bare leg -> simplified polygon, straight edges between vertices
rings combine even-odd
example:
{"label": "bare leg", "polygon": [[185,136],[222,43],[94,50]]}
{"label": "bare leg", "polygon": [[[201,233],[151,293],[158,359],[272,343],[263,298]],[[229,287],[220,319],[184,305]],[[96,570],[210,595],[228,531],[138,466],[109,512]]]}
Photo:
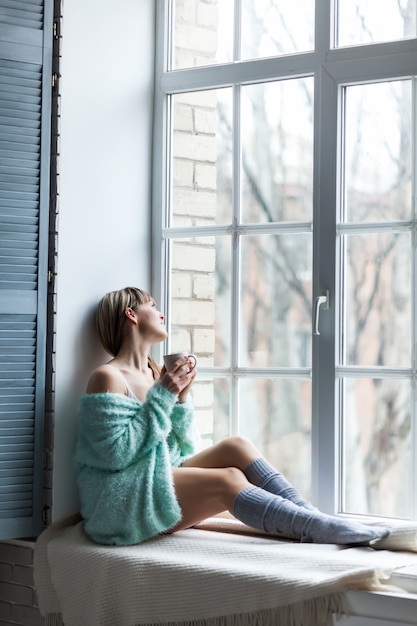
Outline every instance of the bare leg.
{"label": "bare leg", "polygon": [[288,481],[283,475],[266,461],[250,440],[240,436],[234,436],[223,440],[214,446],[199,453],[184,462],[183,467],[215,467],[219,468],[233,466],[243,471],[249,482],[256,485],[269,492],[278,495],[310,510],[314,510],[314,506],[301,495]]}
{"label": "bare leg", "polygon": [[233,514],[233,506],[237,494],[250,484],[242,472],[235,467],[211,468],[187,467],[183,466],[172,470],[176,495],[182,511],[182,519],[173,530],[185,529],[209,517],[227,510]]}
{"label": "bare leg", "polygon": [[234,467],[239,469],[243,472],[248,465],[260,457],[261,453],[255,447],[250,440],[240,436],[234,436],[223,440],[212,447],[198,453],[183,463],[182,467],[219,468]]}
{"label": "bare leg", "polygon": [[310,511],[293,503],[277,495],[271,494],[248,482],[243,472],[234,467],[224,468],[193,468],[181,467],[172,470],[175,489],[182,512],[182,519],[172,531],[186,529],[204,519],[227,509],[239,519],[250,526],[269,532],[289,533],[305,541],[312,541],[316,543],[354,544],[367,545],[377,542],[389,534],[389,529],[380,527],[373,528],[320,513],[319,511]]}

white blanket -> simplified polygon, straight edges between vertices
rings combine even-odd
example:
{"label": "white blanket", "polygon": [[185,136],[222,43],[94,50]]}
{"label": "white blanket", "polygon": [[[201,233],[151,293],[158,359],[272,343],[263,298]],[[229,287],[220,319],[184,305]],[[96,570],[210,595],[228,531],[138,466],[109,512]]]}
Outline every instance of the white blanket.
{"label": "white blanket", "polygon": [[[341,592],[347,589],[377,591],[390,590],[389,576],[398,568],[417,564],[417,554],[410,552],[356,548],[344,548],[332,545],[306,544],[246,533],[247,527],[222,520],[210,520],[199,527],[152,539],[139,545],[125,547],[96,545],[83,534],[82,522],[76,517],[54,524],[41,535],[35,546],[34,574],[39,606],[47,626],[138,626],[178,624],[184,626],[223,626],[252,625],[319,626],[329,623],[332,613],[341,612]],[[415,526],[403,533],[408,542],[413,534],[416,549]]]}

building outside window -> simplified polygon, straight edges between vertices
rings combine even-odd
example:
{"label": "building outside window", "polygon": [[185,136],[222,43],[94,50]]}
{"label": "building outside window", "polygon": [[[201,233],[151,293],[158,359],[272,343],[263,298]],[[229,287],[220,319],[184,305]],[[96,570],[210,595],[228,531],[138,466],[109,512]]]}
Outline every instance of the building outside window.
{"label": "building outside window", "polygon": [[293,0],[288,4],[275,0],[157,0],[158,40],[155,105],[153,287],[167,318],[170,336],[166,349],[193,351],[199,358],[199,376],[192,389],[198,425],[206,446],[236,432],[251,438],[266,457],[322,508],[331,512],[416,519],[417,511],[416,359],[415,202],[417,34],[416,0],[385,0],[383,14],[378,0]]}

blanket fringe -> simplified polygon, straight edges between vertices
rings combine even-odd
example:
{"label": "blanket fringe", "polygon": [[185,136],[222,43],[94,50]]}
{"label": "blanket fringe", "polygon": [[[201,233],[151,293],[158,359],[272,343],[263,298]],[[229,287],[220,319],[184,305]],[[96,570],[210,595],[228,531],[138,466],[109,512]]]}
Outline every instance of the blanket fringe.
{"label": "blanket fringe", "polygon": [[44,622],[45,626],[64,626],[64,622],[62,620],[62,615],[59,613],[52,613],[54,614],[50,614],[45,617]]}
{"label": "blanket fringe", "polygon": [[187,621],[148,623],[139,622],[131,626],[261,626],[326,626],[333,624],[332,615],[335,614],[340,616],[342,612],[342,593],[334,593],[329,595],[302,601],[296,604],[267,609],[261,609],[250,613],[213,617]]}
{"label": "blanket fringe", "polygon": [[[303,601],[295,604],[266,609],[261,609],[250,613],[238,614],[183,621],[149,623],[139,622],[128,624],[122,624],[109,617],[109,621],[104,616],[100,622],[101,626],[118,626],[329,626],[333,623],[332,618],[333,614],[340,616],[342,612],[342,593],[334,593],[327,595]],[[63,616],[57,612],[45,616],[45,626],[64,626]]]}

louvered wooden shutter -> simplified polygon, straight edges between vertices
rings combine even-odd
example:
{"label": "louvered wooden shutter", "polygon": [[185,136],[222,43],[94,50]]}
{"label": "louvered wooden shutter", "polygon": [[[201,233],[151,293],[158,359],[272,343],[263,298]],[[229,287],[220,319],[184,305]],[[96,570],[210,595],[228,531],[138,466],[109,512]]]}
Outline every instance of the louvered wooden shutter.
{"label": "louvered wooden shutter", "polygon": [[47,266],[51,98],[52,32],[53,0],[0,0],[0,538],[36,536],[42,525],[42,481],[45,378]]}

